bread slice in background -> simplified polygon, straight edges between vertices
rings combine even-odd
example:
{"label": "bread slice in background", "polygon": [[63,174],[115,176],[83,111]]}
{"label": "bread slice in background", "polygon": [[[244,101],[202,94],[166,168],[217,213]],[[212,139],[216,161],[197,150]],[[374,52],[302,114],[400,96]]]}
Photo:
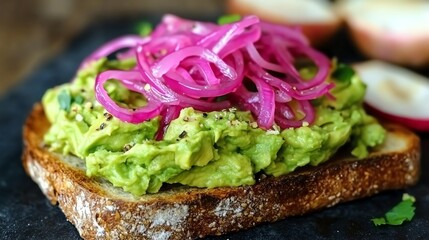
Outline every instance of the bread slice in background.
{"label": "bread slice in background", "polygon": [[227,12],[234,14],[247,15],[257,15],[263,20],[279,24],[300,27],[304,34],[310,41],[312,45],[318,46],[322,45],[334,35],[338,31],[342,24],[342,20],[333,9],[330,2],[325,0],[266,0],[262,1],[258,0],[229,0],[226,2],[227,8]]}
{"label": "bread slice in background", "polygon": [[111,239],[153,238],[162,239],[184,239],[223,234],[248,228],[264,222],[272,222],[291,216],[302,215],[340,203],[370,196],[383,190],[404,188],[413,185],[418,181],[420,170],[420,140],[414,133],[397,125],[386,125],[388,132],[385,144],[372,152],[366,159],[358,160],[344,154],[316,167],[308,167],[278,178],[260,175],[256,184],[249,186],[206,189],[172,186],[156,194],[151,194],[135,197],[119,189],[100,179],[90,178],[85,175],[85,165],[82,160],[71,156],[65,156],[49,152],[43,145],[42,138],[49,126],[41,105],[37,104],[28,118],[24,127],[24,145],[23,164],[26,171],[37,184],[53,204],[58,204],[68,219],[77,229],[80,235],[86,239],[104,238]]}

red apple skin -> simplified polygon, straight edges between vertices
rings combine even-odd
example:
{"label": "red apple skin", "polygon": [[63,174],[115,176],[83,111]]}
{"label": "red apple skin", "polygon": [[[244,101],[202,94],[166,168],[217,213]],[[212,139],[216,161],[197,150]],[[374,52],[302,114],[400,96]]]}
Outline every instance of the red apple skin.
{"label": "red apple skin", "polygon": [[367,103],[366,102],[366,107],[369,112],[373,114],[373,115],[386,120],[394,122],[399,123],[409,128],[417,131],[424,132],[429,131],[429,119],[416,119],[405,117],[400,116],[388,113],[374,107]]}

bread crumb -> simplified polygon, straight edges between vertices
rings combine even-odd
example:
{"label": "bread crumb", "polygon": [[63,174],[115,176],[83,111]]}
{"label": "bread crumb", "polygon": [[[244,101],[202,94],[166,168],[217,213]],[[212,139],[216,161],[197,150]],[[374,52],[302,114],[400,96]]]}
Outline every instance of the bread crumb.
{"label": "bread crumb", "polygon": [[105,205],[105,209],[108,211],[112,212],[118,209],[116,208],[118,207],[111,205],[107,205],[106,207]]}
{"label": "bread crumb", "polygon": [[162,225],[169,226],[179,226],[188,215],[188,210],[189,210],[187,205],[182,205],[176,204],[172,207],[167,207],[164,209],[158,210],[154,215],[152,219],[152,223],[151,227],[156,226]]}
{"label": "bread crumb", "polygon": [[152,235],[153,239],[160,240],[168,240],[170,238],[171,234],[171,232],[164,231],[160,231]]}
{"label": "bread crumb", "polygon": [[95,220],[94,219],[94,224],[96,227],[96,236],[99,237],[104,237],[105,235],[105,229],[99,225],[97,221]]}
{"label": "bread crumb", "polygon": [[215,215],[219,217],[224,217],[228,215],[231,215],[229,216],[233,217],[241,216],[241,213],[243,209],[241,206],[241,203],[234,198],[236,197],[231,197],[229,198],[228,198],[221,200],[217,206],[214,211]]}

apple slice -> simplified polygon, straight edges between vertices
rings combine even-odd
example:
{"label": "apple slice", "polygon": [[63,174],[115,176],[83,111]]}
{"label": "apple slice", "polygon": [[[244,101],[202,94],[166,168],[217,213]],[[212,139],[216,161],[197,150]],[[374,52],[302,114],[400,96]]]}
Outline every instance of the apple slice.
{"label": "apple slice", "polygon": [[258,0],[227,0],[227,12],[243,15],[255,14],[266,21],[293,26],[299,26],[313,45],[321,45],[329,39],[340,27],[342,22],[340,18],[333,9],[331,3],[325,0],[266,0],[262,1]]}
{"label": "apple slice", "polygon": [[367,105],[384,118],[401,123],[415,130],[425,131],[429,131],[429,79],[423,76],[401,67],[390,64],[381,61],[374,60],[365,62],[354,64],[354,68],[367,86],[367,91],[365,97],[365,101]]}
{"label": "apple slice", "polygon": [[429,65],[429,32],[428,28],[429,18],[429,1],[415,0],[345,0],[339,2],[336,6],[337,13],[346,21],[351,37],[362,53],[369,57],[409,66],[418,67]]}

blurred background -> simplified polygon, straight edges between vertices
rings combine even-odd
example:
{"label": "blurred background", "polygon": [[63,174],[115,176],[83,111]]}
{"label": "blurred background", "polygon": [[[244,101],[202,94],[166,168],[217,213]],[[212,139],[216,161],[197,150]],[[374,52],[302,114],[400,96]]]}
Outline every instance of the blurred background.
{"label": "blurred background", "polygon": [[183,0],[179,1],[161,0],[152,1],[148,0],[72,0],[0,0],[0,96],[27,76],[46,60],[60,53],[75,36],[92,24],[109,19],[117,19],[122,17],[131,18],[137,18],[147,14],[157,15],[155,14],[171,13],[189,16],[214,16],[223,13],[224,0]]}
{"label": "blurred background", "polygon": [[172,13],[186,18],[207,19],[215,19],[219,16],[229,12],[244,14],[257,14],[264,20],[301,27],[304,33],[316,47],[321,47],[327,55],[336,56],[342,55],[340,60],[347,62],[347,56],[365,56],[365,59],[377,58],[412,68],[429,75],[429,30],[426,25],[429,21],[429,0],[263,0],[184,0],[178,1],[164,0],[54,0],[0,0],[0,96],[24,79],[39,66],[63,51],[73,39],[94,24],[121,19],[142,19],[145,15],[160,16],[166,13]]}

